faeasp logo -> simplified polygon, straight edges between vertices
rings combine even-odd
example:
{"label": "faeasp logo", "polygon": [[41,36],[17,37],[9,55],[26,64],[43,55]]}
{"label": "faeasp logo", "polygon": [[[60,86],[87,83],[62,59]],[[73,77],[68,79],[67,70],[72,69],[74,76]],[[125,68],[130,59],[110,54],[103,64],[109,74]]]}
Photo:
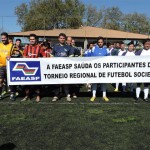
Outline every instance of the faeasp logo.
{"label": "faeasp logo", "polygon": [[30,67],[26,64],[28,63],[16,63],[16,64],[13,69],[12,71],[21,71],[25,74],[23,75],[35,75],[38,69],[38,67]]}
{"label": "faeasp logo", "polygon": [[41,81],[41,74],[40,65],[40,61],[28,61],[24,62],[18,61],[10,61],[10,78],[11,82],[16,82],[20,81],[18,82],[22,81],[24,82],[35,81]]}

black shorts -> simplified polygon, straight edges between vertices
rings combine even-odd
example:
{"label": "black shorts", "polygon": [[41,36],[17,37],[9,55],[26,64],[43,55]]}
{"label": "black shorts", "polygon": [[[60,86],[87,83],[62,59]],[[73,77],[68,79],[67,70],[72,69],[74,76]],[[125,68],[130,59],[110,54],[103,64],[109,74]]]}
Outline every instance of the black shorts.
{"label": "black shorts", "polygon": [[6,78],[6,67],[0,67],[0,79],[2,79]]}

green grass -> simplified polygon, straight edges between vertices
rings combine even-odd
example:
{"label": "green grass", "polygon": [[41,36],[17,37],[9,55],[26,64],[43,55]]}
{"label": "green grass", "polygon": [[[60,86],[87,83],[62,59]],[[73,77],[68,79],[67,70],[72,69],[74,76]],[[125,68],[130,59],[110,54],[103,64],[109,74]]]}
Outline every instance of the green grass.
{"label": "green grass", "polygon": [[41,103],[29,102],[20,103],[19,99],[15,102],[11,102],[7,99],[0,102],[0,145],[8,143],[12,143],[15,145],[15,149],[22,150],[22,149],[33,150],[101,150],[150,150],[150,117],[149,112],[150,108],[150,104],[142,102],[135,104],[132,97],[124,98],[110,97],[110,102],[106,103],[99,98],[98,97],[94,103],[89,102],[89,97],[81,97],[76,100],[70,103],[67,103],[64,98],[56,103],[52,103],[48,97],[44,97]]}

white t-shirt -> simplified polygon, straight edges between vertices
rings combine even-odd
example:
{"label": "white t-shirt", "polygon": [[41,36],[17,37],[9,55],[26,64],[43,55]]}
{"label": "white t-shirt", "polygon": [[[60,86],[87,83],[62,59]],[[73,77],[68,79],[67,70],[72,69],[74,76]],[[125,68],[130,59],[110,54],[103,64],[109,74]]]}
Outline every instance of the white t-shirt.
{"label": "white t-shirt", "polygon": [[118,56],[122,56],[123,53],[127,51],[126,50],[122,50],[120,49],[118,53]]}
{"label": "white t-shirt", "polygon": [[133,52],[127,51],[126,55],[124,56],[135,56],[135,53],[132,51]]}
{"label": "white t-shirt", "polygon": [[141,56],[145,56],[150,55],[150,49],[148,50],[143,49],[141,53]]}

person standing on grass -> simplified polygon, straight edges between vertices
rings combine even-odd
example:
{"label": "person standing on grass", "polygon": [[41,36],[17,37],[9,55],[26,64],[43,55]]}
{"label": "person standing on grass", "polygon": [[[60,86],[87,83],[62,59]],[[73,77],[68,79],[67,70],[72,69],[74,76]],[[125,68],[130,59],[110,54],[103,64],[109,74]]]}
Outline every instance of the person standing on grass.
{"label": "person standing on grass", "polygon": [[[37,44],[37,36],[34,34],[30,34],[30,43],[29,45],[25,47],[23,55],[24,58],[36,58],[34,59],[41,57],[42,57],[41,51],[41,47]],[[42,86],[37,86],[37,85],[35,86],[25,86],[25,92],[26,96],[20,101],[25,101],[30,100],[31,92],[31,90],[35,90],[36,96],[36,102],[39,102],[40,100],[40,87]]]}
{"label": "person standing on grass", "polygon": [[[13,45],[10,53],[10,57],[13,58],[21,58],[23,55],[23,50],[21,46],[21,39],[16,39],[15,45],[14,43]],[[15,85],[11,85],[9,86],[10,88],[11,94],[10,95],[10,99],[14,101],[15,100],[17,95],[19,94],[16,89],[17,89],[17,86]]]}
{"label": "person standing on grass", "polygon": [[[71,46],[66,44],[66,35],[64,33],[60,33],[58,39],[59,43],[54,45],[53,47],[52,54],[53,57],[68,57],[73,56],[73,50]],[[69,85],[65,84],[64,85],[55,85],[56,89],[54,93],[55,94],[52,100],[53,102],[57,101],[60,97],[60,90],[61,86],[62,86],[62,87],[64,91],[66,96],[66,100],[69,101],[71,101],[71,99],[69,91]]]}
{"label": "person standing on grass", "polygon": [[[124,42],[120,42],[120,49],[118,51],[118,56],[122,56],[123,53],[127,52],[126,48],[125,50],[125,46]],[[116,83],[116,88],[115,86],[114,92],[119,92],[119,83]],[[123,83],[122,82],[123,92],[125,92],[125,88],[123,88],[127,85]]]}
{"label": "person standing on grass", "polygon": [[[140,56],[150,56],[150,39],[147,39],[143,41],[144,48],[143,49],[136,52],[135,55]],[[144,83],[144,99],[142,99],[146,102],[149,102],[148,98],[149,90],[149,83]],[[136,92],[136,101],[137,103],[140,99],[139,96],[140,98],[141,87],[142,83],[137,83]]]}
{"label": "person standing on grass", "polygon": [[[128,48],[127,51],[122,54],[122,56],[135,56],[134,48],[135,50],[134,42],[132,41],[128,44]],[[128,84],[130,88],[130,92],[133,92],[133,83],[130,83]],[[126,83],[122,83],[123,92],[126,92]]]}
{"label": "person standing on grass", "polygon": [[[93,47],[91,52],[90,56],[95,57],[104,56],[108,56],[108,52],[106,47],[102,47],[104,46],[104,38],[102,37],[98,37],[96,46]],[[102,94],[103,96],[102,97],[104,101],[108,102],[109,100],[106,95],[106,92],[107,84],[103,83],[101,83],[101,87],[103,94]],[[89,100],[93,102],[96,98],[97,83],[93,83],[95,84],[92,84],[92,98]]]}
{"label": "person standing on grass", "polygon": [[4,81],[5,80],[7,79],[6,70],[6,58],[9,57],[10,57],[10,52],[12,48],[12,43],[9,43],[8,34],[6,32],[2,32],[4,33],[1,33],[1,39],[2,43],[0,43],[0,99],[2,99],[2,89]]}

